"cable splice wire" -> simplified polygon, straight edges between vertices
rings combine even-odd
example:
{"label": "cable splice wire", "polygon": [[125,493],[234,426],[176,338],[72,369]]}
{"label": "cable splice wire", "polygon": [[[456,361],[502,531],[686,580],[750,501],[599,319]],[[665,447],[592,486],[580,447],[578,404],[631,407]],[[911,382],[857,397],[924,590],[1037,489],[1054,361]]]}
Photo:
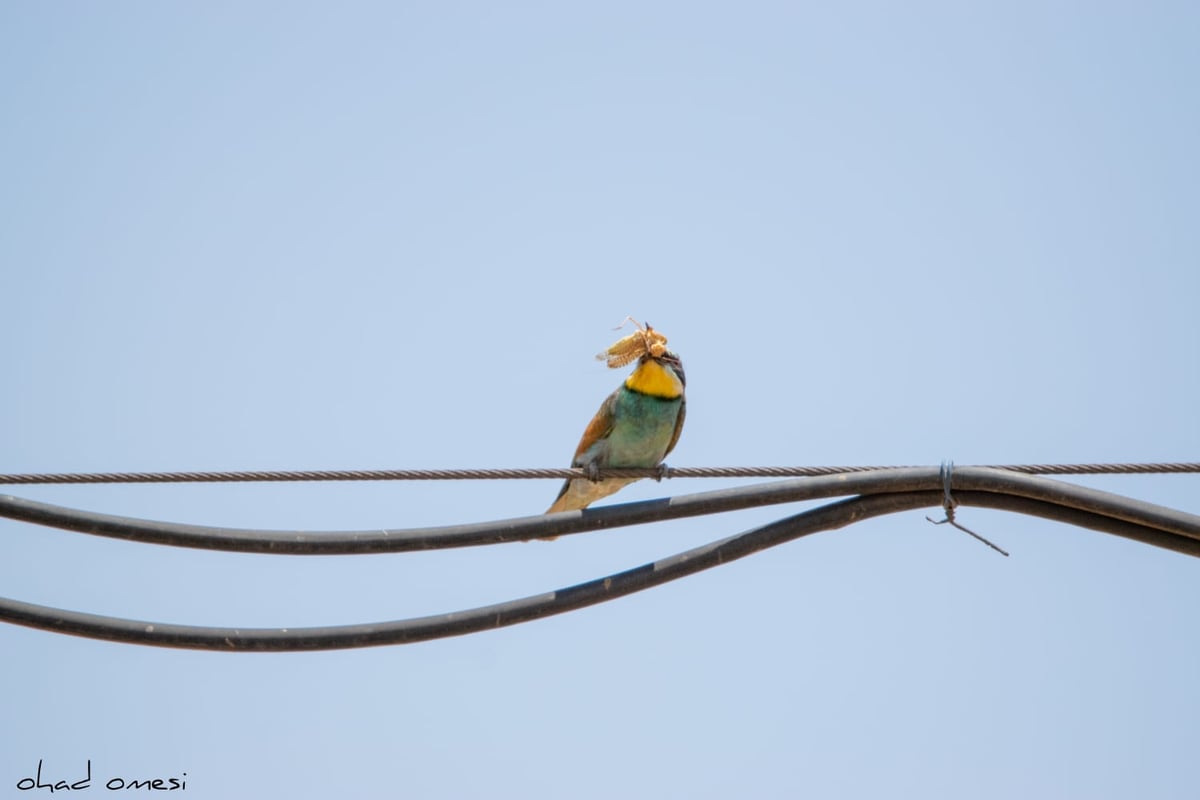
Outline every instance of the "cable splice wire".
{"label": "cable splice wire", "polygon": [[[288,651],[337,649],[410,643],[503,627],[600,603],[708,569],[815,532],[839,528],[875,516],[941,504],[945,497],[944,477],[936,470],[921,467],[803,481],[791,481],[470,526],[399,531],[308,534],[202,528],[113,517],[0,496],[0,515],[80,531],[141,541],[242,551],[302,554],[401,551],[482,544],[580,532],[747,507],[848,494],[859,494],[636,568],[552,592],[448,614],[393,621],[332,627],[247,629],[190,626],[107,617],[0,598],[0,621],[97,639],[156,646],[227,651]],[[982,468],[957,468],[952,479],[957,506],[979,506],[1039,516],[1124,537],[1194,556],[1200,556],[1200,517],[1140,501],[1056,481]],[[132,535],[121,535],[113,526],[142,526]]]}

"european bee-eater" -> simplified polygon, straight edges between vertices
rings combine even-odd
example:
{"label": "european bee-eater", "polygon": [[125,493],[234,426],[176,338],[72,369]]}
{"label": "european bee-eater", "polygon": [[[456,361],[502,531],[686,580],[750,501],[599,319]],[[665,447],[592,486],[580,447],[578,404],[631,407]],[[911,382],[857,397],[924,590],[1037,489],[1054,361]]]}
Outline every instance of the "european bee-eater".
{"label": "european bee-eater", "polygon": [[[620,367],[637,357],[637,367],[605,401],[587,427],[572,459],[572,467],[583,468],[592,476],[598,476],[603,468],[648,468],[657,466],[676,445],[685,419],[685,375],[679,356],[666,349],[666,337],[648,326],[616,344],[607,352],[609,366]],[[554,503],[546,513],[581,509],[637,480],[633,478],[608,478],[601,480],[579,478],[567,480]]]}

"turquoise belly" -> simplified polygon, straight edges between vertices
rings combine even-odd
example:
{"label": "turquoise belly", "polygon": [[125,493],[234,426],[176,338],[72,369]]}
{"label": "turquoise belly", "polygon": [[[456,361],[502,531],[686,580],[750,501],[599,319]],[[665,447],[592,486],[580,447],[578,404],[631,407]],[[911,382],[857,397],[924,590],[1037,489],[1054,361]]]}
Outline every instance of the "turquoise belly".
{"label": "turquoise belly", "polygon": [[620,392],[614,414],[615,422],[612,432],[608,438],[606,465],[613,467],[645,467],[656,466],[665,456],[668,445],[673,437],[682,399],[664,399],[641,394],[626,389]]}

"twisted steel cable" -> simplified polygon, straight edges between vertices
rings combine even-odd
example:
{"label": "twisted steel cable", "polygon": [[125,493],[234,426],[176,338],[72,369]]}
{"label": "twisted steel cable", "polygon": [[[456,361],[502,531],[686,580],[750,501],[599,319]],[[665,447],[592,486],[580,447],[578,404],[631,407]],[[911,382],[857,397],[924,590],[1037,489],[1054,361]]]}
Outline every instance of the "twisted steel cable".
{"label": "twisted steel cable", "polygon": [[[479,469],[301,470],[207,471],[70,473],[24,473],[0,474],[0,485],[272,482],[390,481],[563,479],[588,477],[584,470],[572,468],[486,468]],[[770,478],[809,477],[912,467],[861,466],[691,467],[664,467],[660,468],[602,470],[602,477],[667,478]],[[1027,474],[1055,475],[1200,473],[1200,462],[1168,462],[1164,463],[1107,463],[983,465],[987,468]]]}

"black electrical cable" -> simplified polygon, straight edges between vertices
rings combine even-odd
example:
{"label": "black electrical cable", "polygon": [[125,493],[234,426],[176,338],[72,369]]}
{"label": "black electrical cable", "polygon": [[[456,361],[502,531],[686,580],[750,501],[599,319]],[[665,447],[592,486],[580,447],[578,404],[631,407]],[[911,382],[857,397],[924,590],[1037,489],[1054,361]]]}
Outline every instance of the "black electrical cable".
{"label": "black electrical cable", "polygon": [[[944,493],[940,490],[875,494],[838,501],[643,566],[548,593],[452,613],[396,621],[328,627],[252,629],[188,626],[108,617],[0,599],[0,620],[49,631],[117,642],[168,647],[223,651],[309,651],[403,644],[472,633],[522,623],[604,602],[699,572],[818,531],[834,529],[880,515],[941,504]],[[958,505],[978,505],[1015,510],[1163,546],[1155,538],[1170,535],[1145,524],[1029,498],[1005,496],[996,492],[954,491]],[[1192,555],[1200,555],[1196,540],[1187,540]]]}
{"label": "black electrical cable", "polygon": [[[224,528],[145,520],[83,511],[0,494],[0,516],[84,533],[146,543],[236,552],[300,555],[335,555],[419,551],[530,540],[769,505],[842,496],[943,489],[942,472],[936,467],[887,469],[781,481],[562,513],[487,522],[426,528],[311,532]],[[983,467],[955,467],[951,478],[953,491],[980,491],[1025,497],[1133,522],[1172,535],[1163,541],[1200,540],[1200,517],[1195,515],[1101,491],[1046,478]]]}
{"label": "black electrical cable", "polygon": [[114,618],[0,599],[0,621],[87,637],[159,646],[222,650],[317,650],[409,643],[514,624],[591,605],[683,577],[816,531],[841,527],[876,515],[941,504],[950,518],[954,505],[974,505],[1040,516],[1125,537],[1192,556],[1200,556],[1200,517],[1160,506],[1062,482],[988,468],[966,467],[955,469],[949,463],[936,471],[930,468],[900,468],[779,482],[559,514],[469,525],[392,531],[290,532],[213,528],[101,515],[0,495],[0,516],[134,541],[259,553],[336,554],[416,550],[515,541],[788,502],[852,494],[862,495],[827,505],[650,564],[554,592],[460,612],[391,622],[318,628],[263,629],[207,628]]}

